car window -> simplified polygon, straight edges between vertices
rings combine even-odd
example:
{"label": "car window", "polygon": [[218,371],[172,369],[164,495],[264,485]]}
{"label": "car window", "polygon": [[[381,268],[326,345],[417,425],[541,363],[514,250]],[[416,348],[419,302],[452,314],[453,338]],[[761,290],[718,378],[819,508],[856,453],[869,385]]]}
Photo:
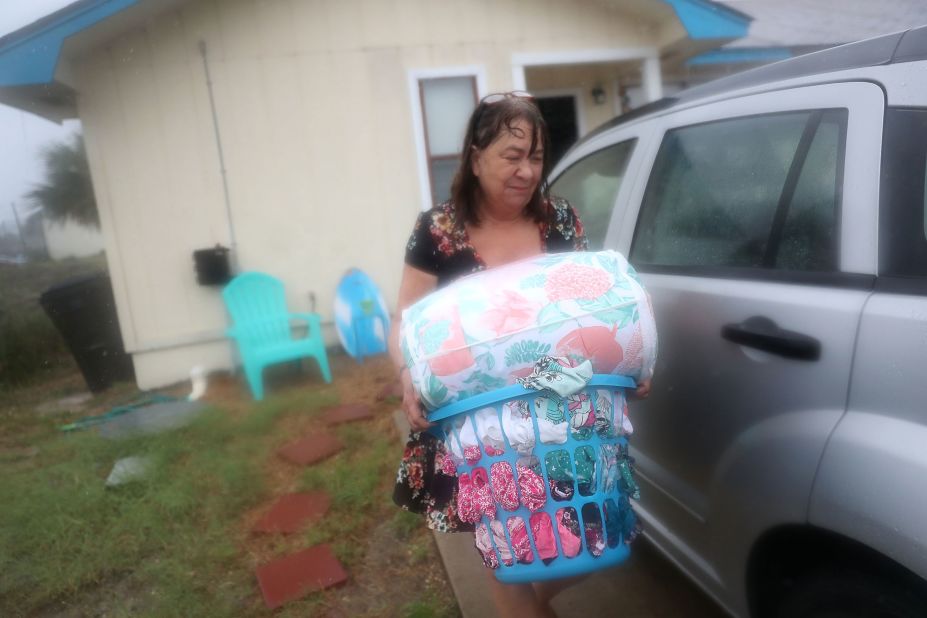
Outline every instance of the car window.
{"label": "car window", "polygon": [[886,114],[884,133],[882,170],[882,198],[880,228],[880,275],[927,278],[927,110],[899,109],[889,109]]}
{"label": "car window", "polygon": [[828,271],[836,269],[838,242],[839,179],[846,122],[846,110],[820,110],[746,117],[668,130],[657,156],[644,198],[631,253],[633,263],[643,265],[776,268],[785,270]]}
{"label": "car window", "polygon": [[551,188],[551,193],[566,199],[576,208],[584,225],[591,250],[602,250],[612,210],[636,141],[632,139],[612,145],[596,152],[578,161],[560,175]]}
{"label": "car window", "polygon": [[842,167],[841,155],[844,149],[842,142],[845,113],[833,112],[824,115],[815,133],[789,206],[774,267],[786,270],[832,271],[838,267],[837,219],[841,182],[839,171]]}

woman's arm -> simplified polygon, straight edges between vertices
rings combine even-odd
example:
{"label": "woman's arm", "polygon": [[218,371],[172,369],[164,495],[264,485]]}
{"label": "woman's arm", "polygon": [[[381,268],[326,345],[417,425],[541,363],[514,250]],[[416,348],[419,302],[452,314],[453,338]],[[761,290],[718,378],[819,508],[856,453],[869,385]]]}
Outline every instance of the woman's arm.
{"label": "woman's arm", "polygon": [[411,427],[416,431],[423,431],[432,425],[427,421],[419,399],[412,386],[412,380],[403,358],[399,343],[399,336],[401,324],[401,318],[403,310],[437,288],[437,277],[406,264],[403,270],[398,297],[396,317],[393,321],[388,343],[390,356],[396,366],[403,391],[403,401],[402,406]]}

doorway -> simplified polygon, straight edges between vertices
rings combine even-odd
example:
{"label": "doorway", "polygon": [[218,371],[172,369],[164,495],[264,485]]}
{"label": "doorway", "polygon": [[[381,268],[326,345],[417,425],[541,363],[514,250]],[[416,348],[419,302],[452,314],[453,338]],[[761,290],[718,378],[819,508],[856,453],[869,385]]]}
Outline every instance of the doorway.
{"label": "doorway", "polygon": [[536,102],[548,126],[550,137],[551,162],[554,166],[567,151],[579,139],[579,131],[577,111],[577,97],[573,95],[555,95],[536,97]]}

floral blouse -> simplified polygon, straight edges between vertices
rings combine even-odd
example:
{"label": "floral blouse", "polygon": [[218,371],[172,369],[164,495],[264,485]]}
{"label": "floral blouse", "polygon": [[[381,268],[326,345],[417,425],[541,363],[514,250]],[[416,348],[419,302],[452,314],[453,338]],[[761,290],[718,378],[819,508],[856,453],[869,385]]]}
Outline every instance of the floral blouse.
{"label": "floral blouse", "polygon": [[[443,469],[447,451],[442,440],[427,432],[412,432],[399,465],[393,496],[394,502],[403,509],[423,515],[429,528],[443,532],[473,531],[473,525],[459,520],[456,511],[457,478],[451,471]],[[452,204],[448,202],[420,214],[407,245],[405,263],[438,277],[438,286],[442,286],[461,276],[486,269],[486,264],[470,243],[465,228],[457,223],[456,214]],[[567,201],[561,198],[551,197],[548,201],[548,219],[539,226],[543,252],[550,253],[587,250],[587,239],[577,213]]]}
{"label": "floral blouse", "polygon": [[[465,227],[459,224],[452,202],[445,202],[419,215],[406,248],[405,262],[411,266],[438,277],[438,286],[440,287],[461,276],[486,269],[486,264],[471,244]],[[571,251],[582,251],[587,249],[587,241],[582,224],[575,210],[565,199],[551,196],[548,201],[548,219],[539,226],[543,253],[553,253]]]}

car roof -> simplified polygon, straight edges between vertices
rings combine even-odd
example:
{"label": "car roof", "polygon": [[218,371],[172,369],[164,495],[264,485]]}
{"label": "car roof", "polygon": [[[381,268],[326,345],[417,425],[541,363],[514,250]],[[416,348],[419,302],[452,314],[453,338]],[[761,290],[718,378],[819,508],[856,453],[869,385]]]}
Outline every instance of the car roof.
{"label": "car roof", "polygon": [[672,97],[668,97],[649,103],[617,117],[596,128],[581,139],[574,148],[603,133],[641,118],[700,100],[751,87],[803,77],[851,69],[914,61],[927,59],[927,25],[917,28],[834,47],[759,67],[699,85],[683,91]]}

